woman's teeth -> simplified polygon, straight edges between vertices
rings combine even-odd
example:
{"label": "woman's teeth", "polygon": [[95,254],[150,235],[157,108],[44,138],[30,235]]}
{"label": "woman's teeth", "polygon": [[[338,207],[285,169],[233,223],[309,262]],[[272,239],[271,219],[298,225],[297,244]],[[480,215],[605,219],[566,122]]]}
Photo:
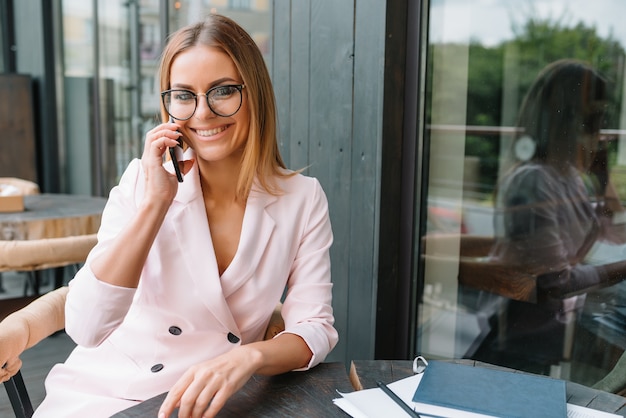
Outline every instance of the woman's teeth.
{"label": "woman's teeth", "polygon": [[208,130],[196,130],[197,134],[200,136],[212,136],[224,131],[227,127],[226,126],[222,126],[220,127]]}

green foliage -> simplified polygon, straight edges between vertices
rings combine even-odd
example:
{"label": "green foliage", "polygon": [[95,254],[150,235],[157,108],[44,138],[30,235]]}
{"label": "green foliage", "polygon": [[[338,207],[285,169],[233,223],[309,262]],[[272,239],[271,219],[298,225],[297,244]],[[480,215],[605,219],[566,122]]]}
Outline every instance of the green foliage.
{"label": "green foliage", "polygon": [[[600,71],[609,81],[610,101],[606,127],[615,128],[619,126],[618,114],[621,107],[621,98],[625,52],[624,47],[610,35],[604,38],[599,35],[595,27],[587,25],[583,22],[569,24],[565,15],[558,18],[534,18],[532,9],[521,24],[513,24],[514,38],[495,46],[484,46],[474,40],[468,45],[453,44],[433,45],[429,48],[426,95],[432,99],[433,83],[433,59],[435,55],[469,53],[467,74],[464,69],[443,67],[436,70],[445,72],[444,79],[449,83],[458,83],[461,87],[467,79],[467,106],[466,125],[477,127],[513,126],[515,115],[503,115],[504,88],[510,92],[507,100],[514,99],[515,103],[508,104],[517,110],[526,92],[540,71],[551,62],[564,58],[573,58],[588,62]],[[480,157],[480,183],[487,192],[496,184],[500,154],[500,135],[468,133],[466,137],[465,154]],[[441,109],[446,109],[446,104],[458,99],[458,94],[466,89],[447,88],[448,97],[438,94],[439,103],[429,103],[426,116],[429,124],[432,105]],[[515,72],[506,80],[508,70]],[[514,85],[507,84],[511,80],[515,81]]]}

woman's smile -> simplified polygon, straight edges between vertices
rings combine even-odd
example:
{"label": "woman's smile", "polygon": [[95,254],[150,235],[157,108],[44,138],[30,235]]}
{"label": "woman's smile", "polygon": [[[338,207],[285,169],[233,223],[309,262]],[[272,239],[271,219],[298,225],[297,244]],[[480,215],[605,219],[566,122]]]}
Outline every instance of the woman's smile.
{"label": "woman's smile", "polygon": [[222,132],[226,130],[231,126],[229,125],[223,125],[218,127],[207,129],[197,129],[191,128],[191,130],[195,132],[199,137],[211,138]]}

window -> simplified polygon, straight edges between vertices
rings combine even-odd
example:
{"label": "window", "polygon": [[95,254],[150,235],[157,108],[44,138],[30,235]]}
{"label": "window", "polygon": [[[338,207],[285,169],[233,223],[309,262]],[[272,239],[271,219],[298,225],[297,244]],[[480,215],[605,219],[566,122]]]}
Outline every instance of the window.
{"label": "window", "polygon": [[626,233],[624,205],[626,196],[626,153],[623,98],[626,31],[619,19],[626,6],[616,0],[599,0],[591,5],[581,0],[555,0],[518,3],[501,0],[465,2],[438,0],[427,5],[425,76],[425,125],[420,134],[429,148],[424,164],[426,219],[415,229],[421,248],[415,260],[423,286],[417,309],[415,352],[431,357],[470,358],[592,385],[607,374],[626,347],[625,283],[607,285],[620,274],[619,263],[626,261]]}

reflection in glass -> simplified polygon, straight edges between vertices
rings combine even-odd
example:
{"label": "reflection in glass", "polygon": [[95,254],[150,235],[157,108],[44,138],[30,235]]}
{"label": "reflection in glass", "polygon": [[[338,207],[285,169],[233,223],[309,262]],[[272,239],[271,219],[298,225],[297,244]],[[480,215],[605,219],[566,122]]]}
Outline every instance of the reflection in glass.
{"label": "reflection in glass", "polygon": [[[622,66],[625,56],[626,32],[615,16],[616,9],[626,11],[626,6],[614,0],[596,1],[593,7],[578,1],[527,2],[525,7],[512,9],[507,0],[466,2],[440,0],[429,4],[429,39],[426,60],[426,127],[423,138],[429,145],[427,184],[427,216],[420,257],[423,261],[423,292],[418,309],[418,329],[415,351],[427,357],[474,358],[518,369],[552,375],[590,385],[606,375],[626,347],[626,329],[616,330],[617,319],[607,326],[621,300],[621,283],[598,290],[589,289],[616,282],[620,264],[626,260],[622,232],[622,199],[626,194],[626,147],[622,145],[624,79]],[[585,63],[562,91],[543,98],[550,73],[565,62]],[[567,75],[555,77],[567,84]],[[548,267],[552,275],[542,275]]]}

